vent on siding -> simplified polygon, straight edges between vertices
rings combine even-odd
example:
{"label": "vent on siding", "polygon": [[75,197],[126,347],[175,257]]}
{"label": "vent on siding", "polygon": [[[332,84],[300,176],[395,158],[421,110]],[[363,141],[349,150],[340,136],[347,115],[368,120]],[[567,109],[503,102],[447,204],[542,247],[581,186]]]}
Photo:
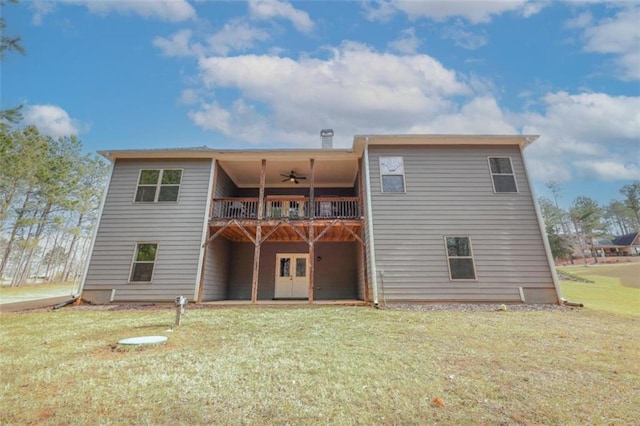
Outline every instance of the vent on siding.
{"label": "vent on siding", "polygon": [[322,149],[333,149],[333,137],[334,133],[333,129],[322,129],[320,133],[322,144]]}

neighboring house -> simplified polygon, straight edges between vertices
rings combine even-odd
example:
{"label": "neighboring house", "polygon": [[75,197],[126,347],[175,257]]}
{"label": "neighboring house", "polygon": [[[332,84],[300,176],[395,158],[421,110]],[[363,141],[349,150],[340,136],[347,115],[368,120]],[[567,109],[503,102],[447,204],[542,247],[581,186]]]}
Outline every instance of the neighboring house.
{"label": "neighboring house", "polygon": [[593,246],[593,250],[601,256],[604,254],[605,257],[614,256],[634,256],[640,254],[640,233],[637,232],[615,237],[613,240],[595,240]]}
{"label": "neighboring house", "polygon": [[83,286],[82,299],[98,303],[129,301],[173,301],[179,294],[197,302],[231,301],[264,302],[279,299],[303,299],[312,303],[324,300],[371,303],[408,302],[475,302],[556,303],[560,300],[555,272],[524,164],[522,150],[537,137],[440,135],[355,136],[352,149],[331,149],[330,133],[324,132],[323,149],[291,150],[216,150],[212,149],[138,150],[102,152],[114,164]]}

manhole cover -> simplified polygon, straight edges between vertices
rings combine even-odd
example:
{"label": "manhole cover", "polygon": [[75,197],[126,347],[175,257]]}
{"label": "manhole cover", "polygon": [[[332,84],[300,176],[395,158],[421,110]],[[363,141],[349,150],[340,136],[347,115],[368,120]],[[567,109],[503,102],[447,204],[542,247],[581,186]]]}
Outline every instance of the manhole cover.
{"label": "manhole cover", "polygon": [[164,343],[169,339],[165,336],[143,336],[141,337],[136,337],[123,339],[118,341],[118,344],[125,345],[142,345]]}

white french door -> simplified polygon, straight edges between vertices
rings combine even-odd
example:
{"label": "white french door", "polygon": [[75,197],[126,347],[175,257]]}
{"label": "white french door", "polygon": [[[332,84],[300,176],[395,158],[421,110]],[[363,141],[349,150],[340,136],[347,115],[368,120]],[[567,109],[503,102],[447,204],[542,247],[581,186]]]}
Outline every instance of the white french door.
{"label": "white french door", "polygon": [[308,298],[309,274],[309,255],[304,253],[297,253],[293,254],[276,254],[276,268],[275,287],[274,298]]}

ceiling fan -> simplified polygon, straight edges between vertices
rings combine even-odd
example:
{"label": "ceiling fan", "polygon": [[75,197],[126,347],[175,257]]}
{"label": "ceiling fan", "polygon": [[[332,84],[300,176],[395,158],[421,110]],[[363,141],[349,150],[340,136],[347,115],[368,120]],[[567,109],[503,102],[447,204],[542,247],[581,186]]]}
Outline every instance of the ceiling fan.
{"label": "ceiling fan", "polygon": [[295,171],[292,170],[289,175],[285,174],[279,174],[284,177],[286,178],[281,181],[284,182],[292,182],[296,184],[300,184],[299,180],[303,180],[307,178],[305,177],[296,175]]}

